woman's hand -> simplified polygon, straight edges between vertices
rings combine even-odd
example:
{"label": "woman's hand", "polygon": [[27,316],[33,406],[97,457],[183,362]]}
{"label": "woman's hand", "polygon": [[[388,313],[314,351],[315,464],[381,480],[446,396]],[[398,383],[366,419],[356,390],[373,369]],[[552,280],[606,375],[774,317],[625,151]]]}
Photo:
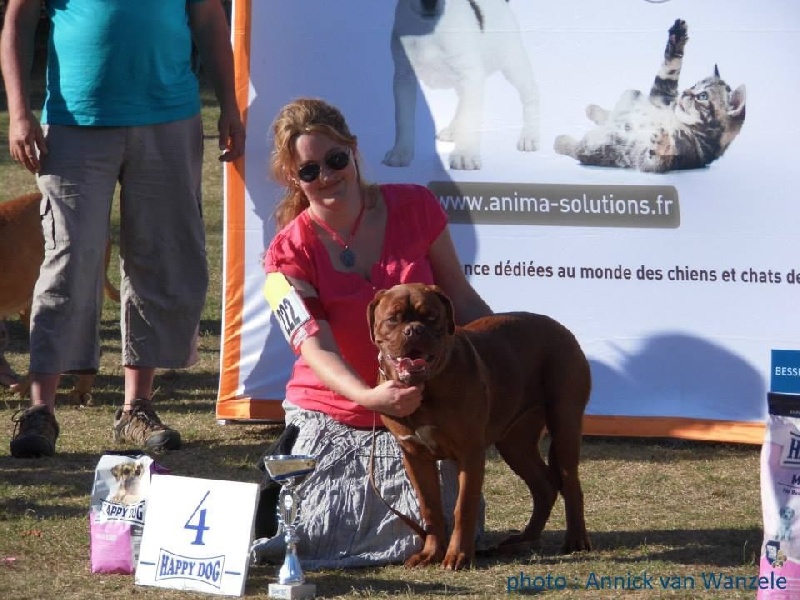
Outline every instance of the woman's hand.
{"label": "woman's hand", "polygon": [[396,417],[405,417],[417,410],[422,400],[423,386],[408,386],[396,381],[386,381],[365,392],[359,403],[371,410]]}
{"label": "woman's hand", "polygon": [[[331,389],[370,410],[395,417],[405,417],[416,411],[422,400],[423,385],[409,386],[396,381],[385,381],[372,388],[345,362],[337,346],[327,321],[318,321],[319,332],[303,341],[301,347],[301,354],[321,381]],[[298,281],[296,287],[305,285]]]}

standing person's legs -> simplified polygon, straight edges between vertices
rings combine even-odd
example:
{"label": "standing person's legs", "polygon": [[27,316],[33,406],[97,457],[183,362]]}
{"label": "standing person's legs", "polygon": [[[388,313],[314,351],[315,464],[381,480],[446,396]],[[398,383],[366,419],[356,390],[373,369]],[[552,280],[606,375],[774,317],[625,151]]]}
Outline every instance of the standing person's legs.
{"label": "standing person's legs", "polygon": [[44,126],[49,153],[43,156],[37,183],[43,196],[40,209],[44,246],[44,258],[35,288],[31,319],[30,352],[31,407],[18,418],[16,430],[11,443],[11,454],[16,457],[31,457],[54,454],[59,429],[54,414],[55,398],[61,372],[96,370],[99,364],[100,346],[98,327],[102,309],[104,258],[111,206],[124,146],[124,129],[63,126]]}
{"label": "standing person's legs", "polygon": [[137,443],[151,450],[177,449],[180,445],[180,434],[162,423],[150,404],[155,368],[186,368],[196,361],[197,334],[208,285],[204,222],[202,218],[201,191],[203,144],[202,123],[198,115],[187,120],[129,129],[128,150],[121,180],[121,242],[122,359],[125,370],[125,406],[118,411],[114,429],[117,439]]}

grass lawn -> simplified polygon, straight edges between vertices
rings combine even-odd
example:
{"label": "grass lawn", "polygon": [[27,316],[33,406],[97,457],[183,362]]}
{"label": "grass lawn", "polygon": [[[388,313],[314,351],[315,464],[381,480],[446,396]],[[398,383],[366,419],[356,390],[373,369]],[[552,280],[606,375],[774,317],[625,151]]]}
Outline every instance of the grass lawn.
{"label": "grass lawn", "polygon": [[[649,598],[753,598],[756,592],[746,589],[707,589],[711,577],[746,578],[757,574],[762,532],[759,489],[759,448],[754,446],[660,440],[585,438],[582,469],[587,521],[596,549],[588,553],[563,557],[557,553],[564,531],[563,504],[559,501],[543,536],[543,553],[534,555],[480,558],[473,569],[452,574],[436,568],[409,570],[399,567],[306,573],[322,597],[335,598],[420,597],[494,598],[507,595],[509,588],[526,588],[521,593],[552,598],[615,598],[634,594]],[[62,431],[55,458],[16,461],[9,456],[12,414],[27,401],[0,390],[0,482],[0,596],[5,599],[114,600],[199,597],[200,594],[134,586],[132,575],[92,575],[89,570],[88,508],[94,468],[103,449],[115,449],[110,434],[114,410],[123,400],[119,347],[118,306],[108,300],[102,316],[103,361],[94,392],[95,407],[83,408],[59,405],[57,412]],[[204,188],[211,284],[203,321],[199,363],[187,371],[158,372],[156,400],[162,419],[181,431],[185,448],[157,459],[175,475],[254,482],[261,478],[254,465],[263,448],[281,429],[274,425],[217,425],[214,416],[219,371],[222,217],[221,169],[216,160],[215,104],[205,91],[204,119],[207,143]],[[527,491],[502,462],[490,452],[486,487],[488,539],[495,540],[524,525],[531,511]],[[0,108],[0,202],[35,189],[33,177],[11,163],[6,151],[7,115],[4,103]],[[20,373],[27,369],[27,333],[19,321],[11,321],[7,358]],[[245,596],[267,599],[267,584],[275,580],[277,567],[251,567]],[[647,589],[638,592],[622,588],[644,582]],[[617,578],[616,589],[598,589]],[[66,393],[71,382],[65,376],[62,387]],[[548,589],[531,589],[540,582]]]}

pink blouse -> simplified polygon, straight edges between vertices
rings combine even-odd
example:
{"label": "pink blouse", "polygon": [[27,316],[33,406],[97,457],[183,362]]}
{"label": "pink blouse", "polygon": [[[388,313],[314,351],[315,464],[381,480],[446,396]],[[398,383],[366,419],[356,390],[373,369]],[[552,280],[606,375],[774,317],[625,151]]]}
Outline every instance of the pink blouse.
{"label": "pink blouse", "polygon": [[[366,309],[377,291],[407,282],[434,283],[428,252],[431,245],[447,226],[447,216],[434,196],[426,187],[409,184],[392,184],[380,186],[387,210],[386,230],[380,259],[372,267],[369,281],[354,273],[345,273],[334,268],[327,249],[317,236],[307,211],[300,214],[275,236],[265,255],[264,266],[266,272],[280,271],[284,275],[308,282],[315,288],[336,341],[344,358],[369,385],[376,385],[378,377],[377,349],[371,342]],[[302,356],[298,356],[287,386],[286,399],[301,408],[323,412],[341,422],[356,427],[372,427],[375,413],[330,390],[317,377]]]}

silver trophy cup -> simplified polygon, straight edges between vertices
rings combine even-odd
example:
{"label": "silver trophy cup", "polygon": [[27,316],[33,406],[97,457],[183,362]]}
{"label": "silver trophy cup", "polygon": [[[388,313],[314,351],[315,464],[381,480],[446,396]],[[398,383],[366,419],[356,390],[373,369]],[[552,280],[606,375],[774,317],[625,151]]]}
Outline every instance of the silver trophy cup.
{"label": "silver trophy cup", "polygon": [[293,600],[304,598],[313,598],[316,594],[316,585],[305,583],[305,578],[298,558],[296,548],[298,540],[295,529],[299,507],[299,499],[295,490],[315,469],[317,461],[315,457],[302,455],[277,455],[264,457],[265,467],[271,478],[282,486],[278,501],[277,511],[279,526],[278,535],[283,531],[286,548],[284,561],[279,571],[277,584],[269,584],[269,597]]}

